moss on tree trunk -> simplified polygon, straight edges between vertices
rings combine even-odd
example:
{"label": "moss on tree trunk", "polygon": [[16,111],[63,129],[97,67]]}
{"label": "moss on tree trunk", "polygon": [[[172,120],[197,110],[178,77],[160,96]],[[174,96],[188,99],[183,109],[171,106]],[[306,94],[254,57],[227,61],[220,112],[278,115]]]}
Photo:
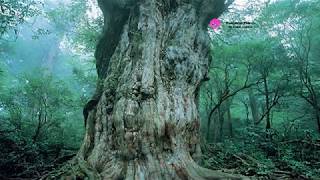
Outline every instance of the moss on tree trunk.
{"label": "moss on tree trunk", "polygon": [[[70,170],[63,171],[59,176],[67,178],[86,177],[90,179],[198,179],[241,179],[240,177],[226,174],[202,168],[196,162],[201,154],[199,136],[199,115],[195,101],[198,88],[207,73],[209,62],[209,39],[206,27],[202,26],[203,22],[200,7],[204,5],[198,2],[155,0],[140,1],[135,3],[123,1],[113,2],[101,0],[100,4],[105,15],[105,29],[103,37],[97,47],[97,68],[103,83],[98,84],[98,89],[96,97],[100,97],[97,107],[89,112],[84,142],[76,158],[72,161]],[[113,6],[127,11],[121,17],[116,13],[112,14]],[[116,27],[117,31],[109,30]],[[108,52],[112,50],[112,57]]]}

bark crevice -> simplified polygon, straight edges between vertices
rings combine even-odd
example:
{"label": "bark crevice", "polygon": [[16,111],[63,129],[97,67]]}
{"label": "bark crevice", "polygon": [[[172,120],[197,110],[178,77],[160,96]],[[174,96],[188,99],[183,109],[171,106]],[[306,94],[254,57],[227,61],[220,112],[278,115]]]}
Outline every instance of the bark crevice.
{"label": "bark crevice", "polygon": [[[106,19],[104,35],[98,45],[96,54],[98,75],[103,82],[99,84],[97,89],[101,89],[101,95],[98,103],[94,110],[89,112],[85,138],[82,146],[77,156],[73,161],[73,165],[79,167],[74,174],[66,170],[65,177],[69,174],[76,177],[80,174],[91,179],[201,179],[242,179],[238,177],[202,168],[195,162],[201,155],[199,131],[200,125],[196,101],[196,93],[201,82],[205,79],[209,65],[209,39],[206,29],[202,26],[203,12],[197,9],[205,4],[214,1],[201,1],[159,0],[137,1],[124,0],[114,1],[100,0],[100,6],[103,10]],[[109,19],[118,16],[115,20]],[[119,12],[126,12],[120,15]]]}

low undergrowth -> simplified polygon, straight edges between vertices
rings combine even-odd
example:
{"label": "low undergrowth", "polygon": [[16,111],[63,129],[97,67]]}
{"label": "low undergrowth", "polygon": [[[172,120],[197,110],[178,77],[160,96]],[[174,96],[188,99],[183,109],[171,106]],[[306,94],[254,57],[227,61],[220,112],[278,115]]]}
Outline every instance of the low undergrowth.
{"label": "low undergrowth", "polygon": [[57,143],[39,142],[35,142],[30,141],[30,139],[17,136],[16,133],[12,132],[14,133],[0,134],[0,179],[4,179],[8,180],[13,179],[37,179],[41,177],[56,168],[62,165],[73,157],[74,157],[76,152],[77,152],[78,148],[72,147],[66,145],[61,142]]}
{"label": "low undergrowth", "polygon": [[278,133],[273,134],[272,138],[265,138],[265,132],[255,129],[246,128],[237,132],[237,138],[231,138],[221,143],[206,144],[202,146],[203,154],[203,166],[212,169],[218,169],[230,172],[237,173],[261,179],[315,179],[320,177],[320,138],[316,135],[312,137],[309,132],[304,132],[297,136],[288,138]]}

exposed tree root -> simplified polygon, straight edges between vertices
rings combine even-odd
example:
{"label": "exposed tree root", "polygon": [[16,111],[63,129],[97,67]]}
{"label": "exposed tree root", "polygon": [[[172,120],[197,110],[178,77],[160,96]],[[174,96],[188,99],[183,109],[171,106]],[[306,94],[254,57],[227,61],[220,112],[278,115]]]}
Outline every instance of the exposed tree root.
{"label": "exposed tree root", "polygon": [[184,153],[180,154],[175,154],[175,158],[165,163],[161,156],[157,156],[157,158],[150,156],[146,157],[146,159],[142,160],[137,159],[129,161],[123,161],[120,163],[112,163],[115,161],[110,161],[105,165],[105,169],[103,171],[99,172],[88,164],[87,162],[80,158],[76,158],[60,169],[45,176],[40,179],[63,179],[67,180],[72,179],[81,179],[98,180],[103,179],[107,180],[130,179],[162,180],[178,179],[185,180],[189,179],[192,180],[217,180],[221,179],[225,180],[229,179],[233,180],[250,179],[239,175],[234,175],[226,173],[219,171],[215,171],[204,168],[195,163],[189,155]]}
{"label": "exposed tree root", "polygon": [[79,158],[74,158],[74,159],[70,161],[62,167],[61,168],[51,172],[48,174],[39,179],[49,179],[47,180],[56,179],[95,179],[101,179],[96,171],[95,171],[88,165],[86,161],[78,159]]}
{"label": "exposed tree root", "polygon": [[[175,179],[186,180],[243,179],[243,177],[206,169],[199,166],[192,157],[199,157],[200,151],[200,145],[199,130],[200,126],[196,100],[200,85],[208,72],[210,43],[207,28],[201,24],[208,22],[207,18],[224,10],[224,5],[211,0],[192,3],[194,1],[178,1],[172,2],[149,0],[145,1],[119,0],[101,0],[99,3],[106,19],[105,23],[104,37],[100,41],[96,52],[98,75],[103,81],[103,93],[95,107],[85,115],[87,120],[86,133],[83,144],[77,156],[67,169],[62,169],[62,173],[50,179],[98,179],[112,180],[127,179],[152,180],[168,180]],[[198,9],[216,7],[217,9],[206,12]],[[124,12],[130,16],[119,16]],[[110,21],[117,17],[116,22]]]}

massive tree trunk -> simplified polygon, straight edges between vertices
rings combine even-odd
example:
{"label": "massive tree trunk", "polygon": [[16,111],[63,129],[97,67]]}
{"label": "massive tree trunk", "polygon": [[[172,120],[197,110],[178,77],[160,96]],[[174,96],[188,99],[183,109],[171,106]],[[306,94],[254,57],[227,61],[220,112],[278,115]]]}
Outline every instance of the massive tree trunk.
{"label": "massive tree trunk", "polygon": [[[100,80],[94,100],[97,100],[96,106],[85,109],[88,113],[85,138],[77,157],[73,160],[72,171],[63,172],[64,176],[79,177],[89,177],[89,179],[148,179],[152,180],[163,179],[241,179],[234,176],[202,168],[194,161],[199,159],[200,154],[199,137],[199,118],[196,101],[199,86],[207,72],[209,64],[209,38],[206,31],[206,26],[203,27],[204,15],[217,16],[216,7],[220,4],[202,4],[206,9],[201,10],[200,3],[184,1],[148,0],[131,3],[123,0],[113,2],[101,0],[100,4],[105,16],[105,26],[104,35],[97,47],[97,69]],[[210,7],[213,14],[201,14]]]}

